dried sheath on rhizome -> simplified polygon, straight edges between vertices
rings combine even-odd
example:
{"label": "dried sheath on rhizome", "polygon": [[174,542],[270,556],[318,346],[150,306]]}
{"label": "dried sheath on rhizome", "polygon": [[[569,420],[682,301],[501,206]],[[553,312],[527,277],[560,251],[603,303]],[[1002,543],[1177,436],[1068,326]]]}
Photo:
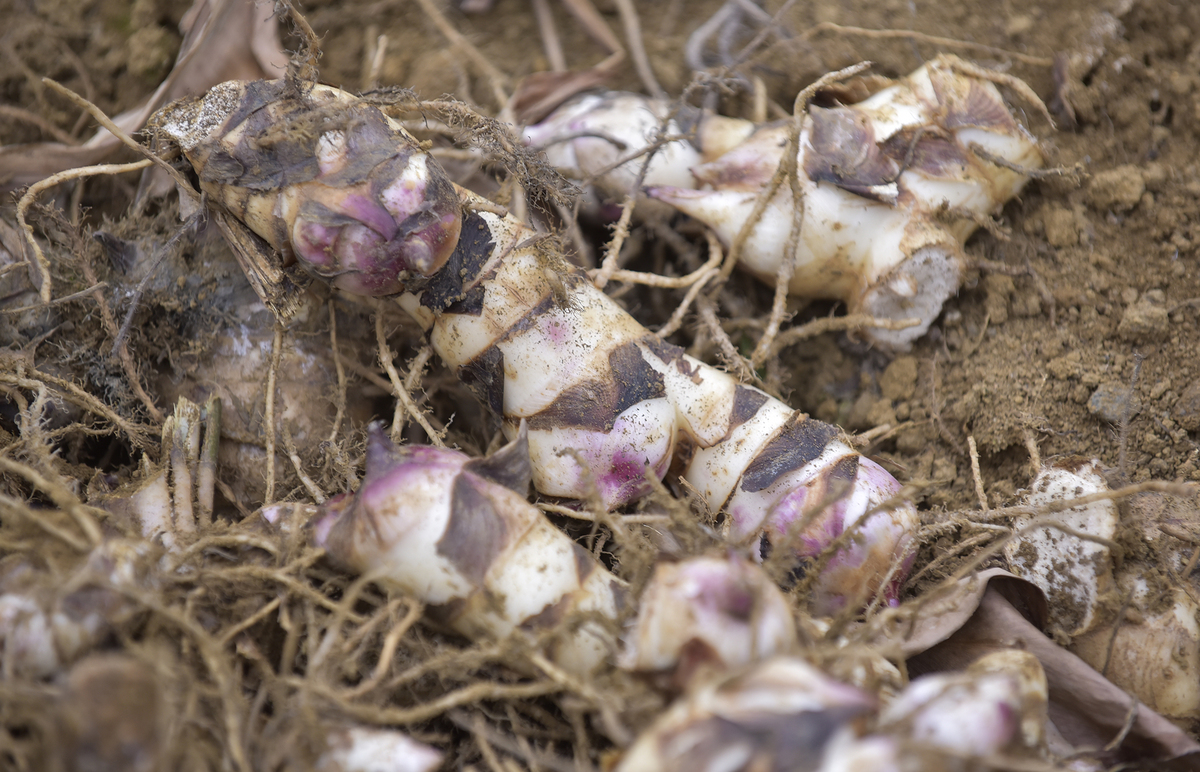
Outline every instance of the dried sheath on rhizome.
{"label": "dried sheath on rhizome", "polygon": [[647,473],[662,478],[673,466],[714,510],[725,513],[729,539],[744,544],[764,535],[803,558],[815,558],[841,538],[813,585],[817,610],[830,612],[881,593],[894,602],[911,559],[910,541],[918,519],[911,503],[893,500],[901,487],[887,472],[855,451],[836,427],[816,421],[652,335],[528,227],[479,197],[453,186],[415,140],[373,106],[339,90],[318,86],[299,96],[284,83],[222,84],[205,96],[167,106],[156,118],[158,133],[181,146],[214,205],[242,221],[284,259],[353,292],[398,295],[397,302],[427,330],[434,350],[500,419],[510,439],[526,421],[534,484],[543,494],[582,499],[596,492],[606,507],[621,505],[648,492]]}

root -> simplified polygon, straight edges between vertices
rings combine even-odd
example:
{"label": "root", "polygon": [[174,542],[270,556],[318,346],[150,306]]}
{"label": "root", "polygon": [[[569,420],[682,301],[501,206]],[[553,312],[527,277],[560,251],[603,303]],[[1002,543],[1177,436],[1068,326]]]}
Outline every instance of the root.
{"label": "root", "polygon": [[485,75],[492,90],[492,95],[499,109],[509,104],[510,98],[508,91],[509,79],[494,66],[482,53],[451,25],[439,8],[432,0],[415,0],[421,9],[452,47],[462,52],[481,73]]}
{"label": "root", "polygon": [[544,50],[552,72],[567,72],[567,65],[562,46],[549,4],[549,0],[533,0],[532,5],[543,44]]}
{"label": "root", "polygon": [[[401,380],[393,362],[395,355],[387,345],[383,319],[387,301],[380,299],[377,304],[376,316],[376,338],[380,362],[389,376],[391,389],[397,400],[391,431],[392,441],[399,443],[403,429],[405,412],[418,423],[425,432],[430,442],[438,447],[444,447],[443,433],[435,430],[414,402],[410,392],[411,387],[407,387]],[[419,373],[420,367],[414,367],[411,373]]]}
{"label": "root", "polygon": [[264,504],[274,503],[276,458],[275,449],[275,405],[276,383],[283,343],[283,328],[280,322],[276,321],[272,347],[272,355],[266,388],[264,421],[266,437],[267,477]]}
{"label": "root", "polygon": [[973,435],[968,435],[968,447],[972,473],[976,496],[985,517],[987,516],[989,509],[987,497],[984,488],[980,471],[979,458],[975,439]]}
{"label": "root", "polygon": [[658,82],[651,67],[645,48],[642,36],[640,20],[635,6],[632,0],[614,0],[621,18],[630,52],[635,68],[647,92],[654,97],[661,98],[666,96],[666,92]]}
{"label": "root", "polygon": [[830,22],[821,22],[808,29],[798,39],[806,41],[826,32],[832,32],[840,35],[864,37],[870,39],[907,39],[916,42],[931,44],[939,48],[955,50],[973,51],[1009,59],[1033,66],[1049,68],[1053,67],[1054,59],[1046,57],[1039,57],[968,41],[931,35],[909,30],[878,30],[837,24]]}
{"label": "root", "polygon": [[116,174],[144,169],[150,165],[149,160],[126,164],[106,164],[69,170],[53,175],[30,186],[18,201],[16,216],[20,227],[25,234],[30,253],[25,257],[38,279],[36,283],[43,304],[50,304],[53,299],[49,261],[44,255],[34,236],[33,229],[28,223],[26,217],[28,210],[39,194],[64,182],[89,176],[104,174]]}
{"label": "root", "polygon": [[156,433],[152,428],[130,423],[102,402],[74,383],[33,369],[20,366],[15,374],[0,371],[0,384],[6,383],[17,387],[35,391],[43,385],[53,386],[68,401],[93,414],[109,422],[124,433],[135,447],[143,449],[151,449],[156,447],[150,438]]}

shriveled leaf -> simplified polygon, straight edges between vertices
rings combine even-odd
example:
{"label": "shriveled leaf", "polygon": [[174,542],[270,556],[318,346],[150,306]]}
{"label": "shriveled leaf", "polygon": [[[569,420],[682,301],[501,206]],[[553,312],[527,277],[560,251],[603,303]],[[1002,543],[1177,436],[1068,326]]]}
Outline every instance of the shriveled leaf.
{"label": "shriveled leaf", "polygon": [[[1078,750],[1103,748],[1122,732],[1134,703],[1131,697],[1083,661],[1049,639],[1015,607],[1002,587],[1008,582],[992,583],[983,593],[975,612],[961,628],[946,640],[910,661],[910,673],[962,669],[984,654],[1003,649],[1018,648],[1035,655],[1045,670],[1050,692],[1050,720],[1066,742]],[[1172,760],[1190,769],[1200,755],[1200,745],[1178,727],[1143,704],[1137,703],[1136,716],[1127,737],[1113,752],[1103,755],[1105,762],[1125,761]]]}
{"label": "shriveled leaf", "polygon": [[[166,79],[148,99],[136,108],[114,117],[115,123],[125,131],[134,132],[140,129],[151,114],[164,104],[187,95],[202,93],[215,84],[229,80],[251,80],[281,76],[288,60],[281,46],[275,19],[270,9],[251,0],[197,0],[181,20],[180,27],[184,37],[175,65]],[[89,141],[77,146],[54,142],[30,143],[0,147],[0,192],[25,186],[65,169],[98,163],[122,143],[108,131],[102,128]]]}

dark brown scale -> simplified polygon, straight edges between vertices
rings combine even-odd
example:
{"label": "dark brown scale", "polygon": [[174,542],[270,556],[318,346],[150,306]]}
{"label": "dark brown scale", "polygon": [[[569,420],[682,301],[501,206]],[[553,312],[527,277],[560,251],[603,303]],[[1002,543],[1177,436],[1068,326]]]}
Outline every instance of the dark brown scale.
{"label": "dark brown scale", "polygon": [[504,354],[494,343],[469,362],[460,367],[457,374],[461,382],[497,417],[503,416],[504,388]]}
{"label": "dark brown scale", "polygon": [[[781,477],[808,464],[820,455],[827,444],[839,435],[837,427],[813,419],[797,411],[787,423],[758,453],[748,467],[742,478],[741,487],[744,491],[752,493],[766,489],[772,485]],[[857,465],[857,456],[851,456],[852,461]]]}
{"label": "dark brown scale", "polygon": [[457,373],[458,377],[497,418],[503,416],[505,370],[504,356],[499,344],[528,329],[542,316],[555,307],[554,295],[548,294],[506,331],[504,335],[485,349],[473,359],[460,367]]}
{"label": "dark brown scale", "polygon": [[649,350],[665,364],[669,364],[684,357],[685,352],[683,348],[666,342],[651,333],[641,338],[639,342]]}
{"label": "dark brown scale", "polygon": [[666,393],[664,378],[646,362],[636,343],[631,341],[614,349],[609,355],[609,372],[588,381],[567,388],[547,407],[528,419],[530,429],[576,428],[606,432],[611,431],[618,416],[626,410],[644,401],[663,397]]}
{"label": "dark brown scale", "polygon": [[509,534],[505,521],[496,511],[490,498],[481,493],[468,476],[461,474],[455,478],[451,495],[451,512],[444,534],[438,542],[438,553],[451,562],[463,575],[475,584],[481,584],[485,575],[497,557],[505,548]]}
{"label": "dark brown scale", "polygon": [[574,598],[569,595],[564,597],[557,602],[549,605],[536,614],[526,618],[520,625],[521,629],[530,630],[550,629],[558,626],[566,619],[574,604]]}
{"label": "dark brown scale", "polygon": [[445,603],[426,605],[425,610],[426,617],[436,623],[448,627],[453,627],[455,623],[464,613],[471,598],[456,598]]}
{"label": "dark brown scale", "polygon": [[573,553],[575,559],[576,571],[580,586],[582,586],[587,580],[597,569],[599,565],[595,557],[588,551],[578,544],[572,543]]}
{"label": "dark brown scale", "polygon": [[477,316],[481,313],[486,290],[479,274],[490,258],[496,244],[482,217],[477,212],[468,211],[464,217],[458,244],[443,268],[430,277],[424,286],[420,301],[422,306],[438,311],[449,313]]}
{"label": "dark brown scale", "polygon": [[270,111],[263,109],[286,104],[294,104],[293,100],[284,98],[289,89],[285,80],[261,80],[245,83],[242,95],[236,108],[230,113],[221,131],[215,133],[220,135],[240,125],[253,115],[260,114],[268,116]]}
{"label": "dark brown scale", "polygon": [[881,150],[901,164],[901,171],[917,171],[930,177],[956,180],[962,178],[963,171],[969,167],[970,161],[964,150],[952,139],[920,129],[906,129],[894,135],[881,145]]}
{"label": "dark brown scale", "polygon": [[839,481],[848,484],[853,482],[857,476],[860,467],[859,462],[859,456],[855,455],[851,455],[843,458],[836,462],[825,474],[826,479],[835,483]]}
{"label": "dark brown scale", "polygon": [[754,417],[763,404],[771,398],[761,391],[746,386],[738,385],[735,390],[734,403],[731,412],[729,426],[725,436],[727,438],[735,429]]}
{"label": "dark brown scale", "polygon": [[532,478],[532,468],[529,456],[527,433],[521,432],[516,441],[508,444],[490,456],[474,459],[466,463],[462,469],[467,472],[504,486],[523,496],[527,494]]}

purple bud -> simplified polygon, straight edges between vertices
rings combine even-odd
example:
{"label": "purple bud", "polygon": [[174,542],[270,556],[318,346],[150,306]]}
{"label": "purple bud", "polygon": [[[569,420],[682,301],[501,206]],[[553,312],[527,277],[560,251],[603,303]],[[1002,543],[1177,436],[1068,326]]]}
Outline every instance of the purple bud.
{"label": "purple bud", "polygon": [[874,506],[895,496],[902,486],[881,467],[865,457],[853,456],[840,463],[830,464],[806,484],[798,486],[784,497],[772,508],[765,525],[772,543],[785,545],[801,558],[816,559],[840,538],[840,546],[822,565],[813,587],[813,612],[826,615],[835,613],[850,603],[867,603],[879,593],[888,605],[896,605],[901,587],[915,556],[909,549],[917,524],[916,511],[909,502],[868,514]]}
{"label": "purple bud", "polygon": [[462,222],[458,196],[435,160],[420,152],[401,153],[375,167],[367,178],[348,188],[337,184],[340,169],[284,192],[285,210],[296,212],[289,231],[294,254],[308,269],[346,291],[372,296],[395,294],[405,289],[406,278],[428,276],[442,267],[456,247]]}
{"label": "purple bud", "polygon": [[795,625],[786,599],[761,567],[732,555],[725,558],[701,557],[678,563],[661,562],[643,593],[637,619],[625,636],[625,649],[618,664],[627,669],[652,672],[675,669],[675,682],[685,687],[696,669],[710,667],[720,670],[737,667],[774,654],[785,653],[796,643]]}

